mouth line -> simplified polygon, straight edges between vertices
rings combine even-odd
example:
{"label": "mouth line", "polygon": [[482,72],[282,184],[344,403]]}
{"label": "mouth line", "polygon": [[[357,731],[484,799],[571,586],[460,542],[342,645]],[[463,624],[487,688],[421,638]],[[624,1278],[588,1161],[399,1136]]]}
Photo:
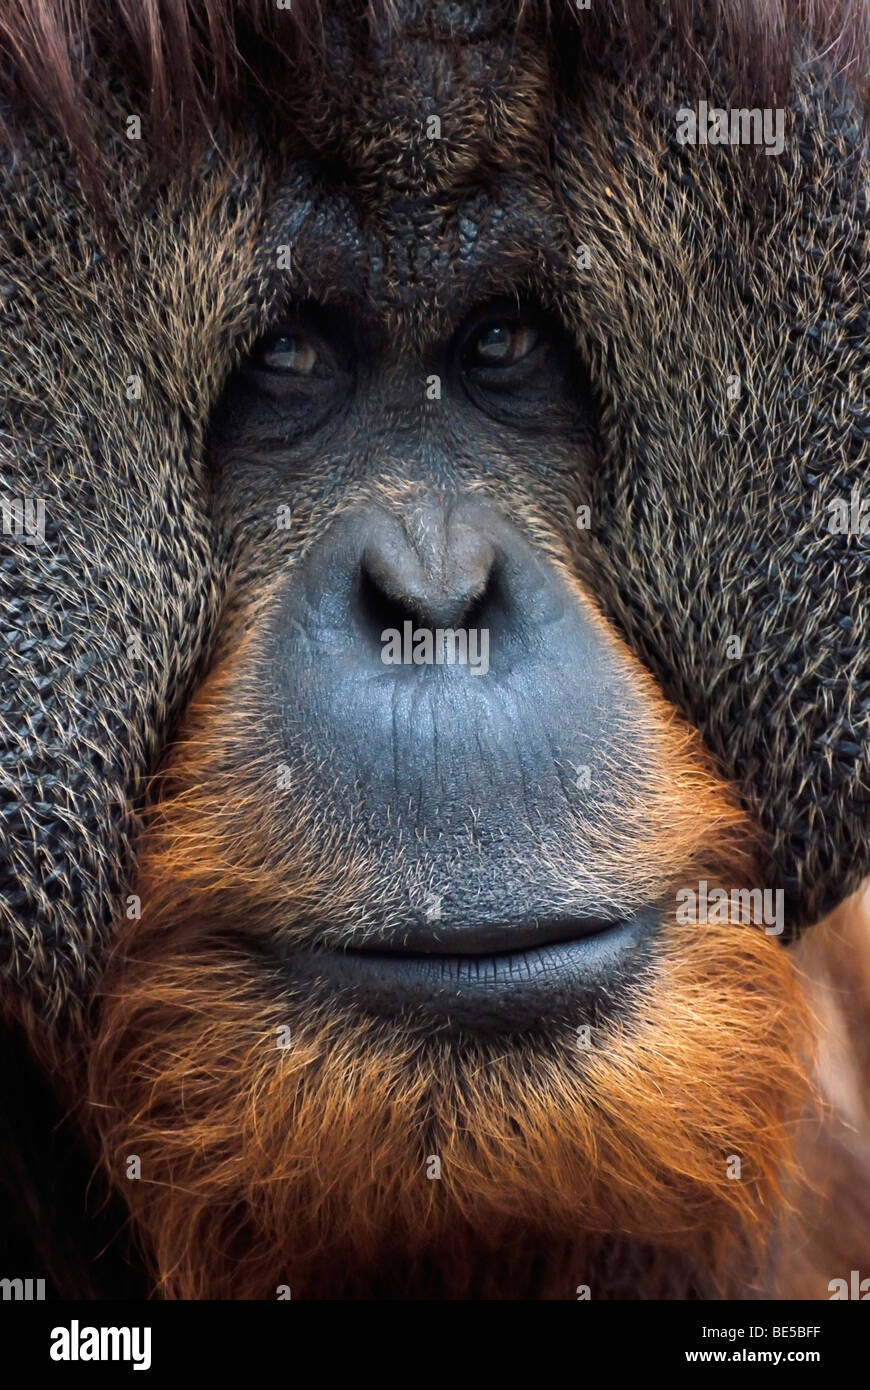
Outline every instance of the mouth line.
{"label": "mouth line", "polygon": [[455,940],[428,951],[397,950],[395,942],[377,948],[307,949],[285,959],[288,975],[298,984],[315,981],[376,1015],[394,1015],[416,1012],[451,1030],[467,1032],[514,1031],[537,1028],[548,1021],[589,1018],[603,1003],[609,1008],[642,967],[659,920],[659,912],[652,908],[615,922],[582,920],[583,933],[563,936],[497,950],[456,951]]}
{"label": "mouth line", "polygon": [[346,955],[368,955],[422,960],[448,957],[486,959],[513,956],[590,937],[618,926],[623,919],[565,917],[530,921],[516,924],[488,923],[472,926],[441,928],[415,928],[403,934],[401,941],[394,939],[371,940],[360,946],[343,948]]}

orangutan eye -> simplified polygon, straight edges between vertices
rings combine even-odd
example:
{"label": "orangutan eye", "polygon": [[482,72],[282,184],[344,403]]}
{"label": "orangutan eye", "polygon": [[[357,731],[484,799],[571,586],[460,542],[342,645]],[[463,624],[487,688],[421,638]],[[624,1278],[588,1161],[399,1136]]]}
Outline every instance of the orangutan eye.
{"label": "orangutan eye", "polygon": [[510,366],[528,356],[539,342],[541,334],[537,328],[528,324],[506,321],[497,321],[484,326],[469,342],[466,355],[466,365],[472,367]]}
{"label": "orangutan eye", "polygon": [[277,335],[265,341],[255,354],[255,361],[262,367],[277,373],[286,373],[301,376],[311,375],[319,361],[320,354],[312,338],[302,329]]}

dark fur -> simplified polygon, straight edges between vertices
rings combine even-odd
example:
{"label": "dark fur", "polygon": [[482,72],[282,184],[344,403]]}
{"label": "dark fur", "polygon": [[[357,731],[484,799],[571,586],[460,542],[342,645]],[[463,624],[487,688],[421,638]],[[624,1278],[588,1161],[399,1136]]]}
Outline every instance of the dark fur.
{"label": "dark fur", "polygon": [[[586,361],[600,405],[606,464],[565,500],[592,502],[595,531],[569,558],[577,575],[685,722],[696,727],[759,834],[763,881],[788,893],[790,929],[811,923],[869,873],[870,689],[868,538],[827,533],[826,503],[867,485],[870,343],[865,106],[870,38],[862,5],[642,4],[578,14],[567,5],[469,5],[462,29],[445,30],[440,5],[276,7],[208,1],[193,19],[182,0],[83,6],[19,0],[0,19],[6,146],[0,202],[2,324],[0,449],[5,495],[45,498],[48,545],[35,550],[3,537],[0,601],[5,633],[0,718],[4,779],[0,919],[7,1014],[59,1068],[94,1027],[93,1096],[111,1107],[102,1130],[112,1173],[134,1118],[145,1137],[154,1118],[129,1086],[119,1035],[133,1056],[150,1047],[155,1080],[172,1096],[179,1078],[160,1051],[185,1004],[178,960],[196,963],[203,901],[164,928],[167,954],[142,978],[138,936],[123,929],[146,788],[216,650],[231,651],[236,618],[254,625],[266,566],[213,512],[206,458],[207,424],[229,370],[270,323],[283,296],[327,296],[344,191],[384,256],[376,273],[361,260],[358,295],[383,311],[386,332],[413,345],[433,312],[432,276],[461,253],[454,226],[483,186],[510,207],[511,180],[534,192],[535,223],[508,230],[489,288],[521,282],[559,313]],[[786,150],[776,160],[678,146],[673,113],[700,98],[741,105],[788,103]],[[214,1192],[200,1192],[219,1225],[211,1271],[175,1242],[186,1210],[154,1211],[159,1193],[132,1194],[157,1273],[171,1292],[226,1291],[227,1218]],[[801,1086],[782,1050],[783,1111],[770,1096],[771,1152],[736,1233],[765,1261],[761,1212],[791,1164],[785,1126]],[[265,1290],[274,1270],[255,1242],[271,1221],[246,1185],[263,1172],[253,1164],[232,1193],[245,1206],[247,1288]],[[694,1211],[690,1266],[674,1282],[685,1293],[723,1220],[704,1149],[705,1217]],[[797,1029],[801,1006],[777,955],[763,1028],[774,1028],[781,1004]],[[222,1121],[230,1127],[245,1113],[244,1073],[227,1068]],[[504,1218],[497,1199],[470,1212],[479,1254]],[[535,1239],[589,1198],[581,1183],[539,1216]],[[291,225],[296,249],[292,282],[274,275],[274,248]],[[300,498],[302,548],[335,512]],[[397,251],[414,229],[428,253],[411,276]],[[118,937],[104,1003],[88,1018],[94,986]],[[656,1247],[665,1199],[633,1237]],[[734,850],[725,829],[703,842],[714,864]],[[624,1221],[618,1181],[593,1209]],[[223,961],[201,979],[208,1007],[217,1006]],[[740,985],[722,983],[733,1028],[741,1028]],[[595,275],[579,275],[571,257],[579,242],[591,247]],[[420,132],[434,101],[446,134],[436,143]],[[123,138],[129,113],[145,117],[141,146]],[[742,660],[727,660],[723,644],[735,632],[747,638]],[[724,377],[736,370],[744,383],[740,401],[727,403]],[[264,1028],[275,1004],[265,997],[244,1026]],[[526,524],[567,563],[542,517]],[[139,372],[144,398],[128,402],[123,381]],[[732,825],[732,795],[720,785],[720,815]],[[239,1000],[261,989],[254,975],[239,982]],[[734,944],[733,969],[747,971],[746,946]],[[558,1125],[537,1155],[560,1152]],[[179,1182],[188,1150],[167,1157]],[[693,998],[685,964],[672,967]]]}

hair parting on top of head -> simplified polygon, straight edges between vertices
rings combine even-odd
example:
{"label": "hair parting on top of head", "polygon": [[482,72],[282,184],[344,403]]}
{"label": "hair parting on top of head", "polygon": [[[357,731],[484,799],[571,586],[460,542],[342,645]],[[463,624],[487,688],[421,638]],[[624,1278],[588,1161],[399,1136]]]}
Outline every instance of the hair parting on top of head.
{"label": "hair parting on top of head", "polygon": [[[97,71],[124,71],[140,91],[150,127],[149,150],[154,161],[192,158],[197,138],[247,102],[264,101],[278,109],[289,99],[288,71],[316,70],[324,55],[327,11],[321,0],[297,0],[283,9],[272,0],[53,0],[6,0],[0,19],[0,99],[11,113],[22,110],[35,119],[43,119],[66,141],[84,187],[93,201],[104,203],[104,170],[88,82]],[[870,8],[861,0],[711,0],[703,7],[694,0],[614,0],[613,4],[580,11],[571,0],[509,0],[503,10],[519,31],[536,26],[541,32],[558,26],[575,40],[570,49],[573,76],[605,67],[614,51],[623,51],[635,66],[651,62],[663,39],[671,38],[674,62],[745,101],[776,106],[787,94],[795,35],[806,30],[836,70],[847,74],[867,101],[870,84]],[[359,22],[381,30],[400,29],[401,6],[394,0],[358,0]],[[432,4],[430,24],[439,7]]]}

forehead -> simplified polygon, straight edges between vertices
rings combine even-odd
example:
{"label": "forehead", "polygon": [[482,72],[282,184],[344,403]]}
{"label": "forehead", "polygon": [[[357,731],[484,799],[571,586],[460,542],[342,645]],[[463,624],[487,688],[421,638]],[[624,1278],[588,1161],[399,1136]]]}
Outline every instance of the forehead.
{"label": "forehead", "polygon": [[444,334],[475,301],[519,288],[549,300],[548,283],[560,280],[568,258],[567,230],[559,210],[551,162],[553,83],[551,55],[545,37],[497,25],[494,7],[469,5],[460,24],[461,6],[407,6],[411,19],[398,27],[355,29],[337,37],[335,62],[314,77],[300,101],[282,181],[272,207],[268,231],[269,251],[290,247],[289,292],[311,298],[348,300],[393,333],[419,338]]}
{"label": "forehead", "polygon": [[354,188],[336,188],[323,169],[306,163],[304,167],[292,166],[272,208],[265,254],[275,266],[285,249],[284,297],[347,304],[372,325],[417,342],[447,336],[473,305],[486,298],[515,292],[528,294],[549,306],[558,302],[559,289],[570,269],[569,235],[548,182],[505,182],[497,190],[481,184],[451,195],[394,195],[375,204]]}
{"label": "forehead", "polygon": [[546,144],[555,70],[550,38],[534,27],[517,28],[516,15],[506,16],[506,7],[492,4],[459,6],[437,4],[397,6],[400,17],[361,24],[334,10],[324,50],[329,59],[310,73],[310,89],[296,105],[300,127],[318,150],[344,161],[362,187],[424,193],[457,186],[487,168],[502,172],[523,146],[533,158],[536,147]]}

